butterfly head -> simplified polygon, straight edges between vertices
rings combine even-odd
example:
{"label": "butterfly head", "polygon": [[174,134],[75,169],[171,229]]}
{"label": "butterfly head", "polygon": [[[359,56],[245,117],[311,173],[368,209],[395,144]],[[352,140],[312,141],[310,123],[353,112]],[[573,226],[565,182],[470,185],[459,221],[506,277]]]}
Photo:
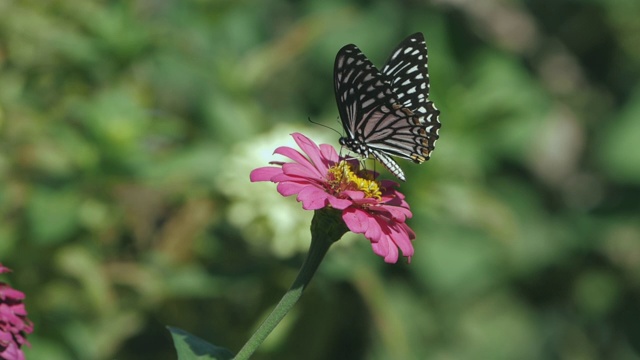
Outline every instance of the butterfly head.
{"label": "butterfly head", "polygon": [[348,137],[340,137],[339,142],[342,146],[347,148],[347,149],[356,153],[366,158],[370,156],[370,151],[368,147],[364,144],[356,139]]}

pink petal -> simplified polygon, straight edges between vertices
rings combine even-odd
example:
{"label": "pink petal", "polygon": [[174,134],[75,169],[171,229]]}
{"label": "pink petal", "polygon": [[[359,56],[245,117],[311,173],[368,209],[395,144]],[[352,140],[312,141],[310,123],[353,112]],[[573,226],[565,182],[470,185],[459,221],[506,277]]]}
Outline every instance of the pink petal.
{"label": "pink petal", "polygon": [[27,315],[27,313],[25,305],[22,303],[11,306],[11,309],[15,315],[19,316],[23,316]]}
{"label": "pink petal", "polygon": [[388,255],[389,251],[389,240],[386,234],[383,234],[377,242],[372,242],[372,248],[375,254],[380,256],[385,257]]}
{"label": "pink petal", "polygon": [[398,260],[399,255],[398,248],[390,241],[388,241],[388,251],[386,255],[385,257],[384,255],[384,261],[387,263],[396,263]]}
{"label": "pink petal", "polygon": [[287,163],[282,166],[283,173],[290,176],[294,176],[311,179],[320,180],[324,179],[324,177],[316,168],[296,163]]}
{"label": "pink petal", "polygon": [[331,196],[327,199],[329,199],[329,204],[334,208],[339,210],[343,210],[347,208],[352,205],[353,205],[353,202],[347,199],[341,199],[335,197],[335,196]]}
{"label": "pink petal", "polygon": [[326,144],[321,144],[320,147],[320,151],[323,158],[327,160],[326,164],[328,170],[328,167],[334,164],[339,162],[339,156],[333,146]]}
{"label": "pink petal", "polygon": [[297,194],[304,188],[311,185],[304,183],[299,183],[288,181],[286,182],[280,182],[277,186],[277,190],[281,195],[286,196],[290,196],[296,194]]}
{"label": "pink petal", "polygon": [[409,209],[409,207],[408,203],[404,200],[404,196],[399,196],[403,194],[397,192],[393,192],[397,195],[394,195],[384,194],[381,201],[388,205],[402,207]]}
{"label": "pink petal", "polygon": [[365,197],[365,195],[363,191],[353,190],[346,190],[342,192],[342,193],[346,195],[350,198],[354,200],[358,200],[366,198]]}
{"label": "pink petal", "polygon": [[[410,258],[414,253],[414,249],[410,239],[416,238],[414,232],[404,223],[399,223],[388,220],[382,217],[373,216],[378,226],[370,225],[369,229],[376,228],[380,229],[380,234],[375,233],[371,230],[366,235],[372,242],[372,250],[378,255],[384,257],[384,261],[388,263],[396,263],[399,255],[398,248],[402,251],[403,256],[406,256],[410,262]],[[378,241],[374,240],[376,234]]]}
{"label": "pink petal", "polygon": [[394,188],[396,188],[400,186],[400,184],[394,181],[390,180],[381,180],[380,182],[382,187],[389,189]]}
{"label": "pink petal", "polygon": [[403,200],[405,199],[405,195],[404,194],[400,192],[395,189],[390,190],[392,191],[393,195],[399,199]]}
{"label": "pink petal", "polygon": [[347,226],[352,232],[357,233],[365,233],[368,227],[369,221],[367,213],[362,210],[355,208],[349,208],[344,210],[342,214],[342,218]]}
{"label": "pink petal", "polygon": [[291,182],[307,184],[312,185],[319,187],[321,186],[321,182],[316,180],[298,176],[292,176],[282,173],[271,178],[271,181],[275,183],[284,182]]}
{"label": "pink petal", "polygon": [[295,162],[300,163],[305,163],[305,162],[310,164],[309,160],[301,153],[298,151],[290,147],[284,146],[280,146],[274,150],[274,154],[277,154],[282,155],[288,157]]}
{"label": "pink petal", "polygon": [[360,199],[352,199],[353,203],[361,207],[364,205],[377,205],[378,203],[378,201],[376,199],[372,198],[364,198]]}
{"label": "pink petal", "polygon": [[372,211],[378,212],[385,215],[388,214],[390,215],[392,220],[399,222],[405,222],[406,218],[412,215],[410,210],[401,207],[381,205],[379,206],[374,206],[370,207],[371,212]]}
{"label": "pink petal", "polygon": [[402,226],[404,230],[407,234],[410,240],[414,240],[416,237],[415,232],[405,223],[404,223],[399,226]]}
{"label": "pink petal", "polygon": [[389,212],[391,214],[393,219],[400,222],[405,222],[407,218],[411,218],[412,214],[410,210],[406,208],[400,207],[393,207],[385,206],[385,207]]}
{"label": "pink petal", "polygon": [[24,293],[18,290],[16,290],[10,287],[6,284],[0,282],[0,299],[4,300],[8,298],[11,299],[19,300],[23,300],[25,297]]}
{"label": "pink petal", "polygon": [[297,200],[303,203],[303,209],[308,210],[317,210],[323,208],[327,205],[327,199],[330,195],[320,189],[316,188],[312,186],[304,187],[298,194]]}
{"label": "pink petal", "polygon": [[414,249],[408,233],[407,232],[408,227],[402,227],[406,224],[397,224],[391,227],[391,232],[390,236],[395,245],[401,250],[403,255],[408,257],[414,255]]}
{"label": "pink petal", "polygon": [[317,169],[326,173],[327,168],[323,159],[318,145],[307,137],[299,133],[294,133],[290,135],[292,135],[295,141],[298,145],[309,157]]}
{"label": "pink petal", "polygon": [[381,228],[379,224],[373,216],[370,216],[367,230],[364,234],[364,236],[372,242],[378,242],[383,234]]}
{"label": "pink petal", "polygon": [[12,342],[10,342],[7,346],[7,347],[1,354],[3,359],[22,360],[26,359],[25,358],[23,352]]}
{"label": "pink petal", "polygon": [[398,250],[391,236],[392,232],[391,230],[384,221],[379,222],[383,234],[382,235],[377,243],[372,243],[372,248],[375,253],[380,256],[384,257],[384,261],[388,263],[393,263],[397,262],[398,258]]}
{"label": "pink petal", "polygon": [[274,176],[282,173],[282,169],[278,167],[261,167],[253,170],[250,174],[250,182],[265,181],[270,181]]}

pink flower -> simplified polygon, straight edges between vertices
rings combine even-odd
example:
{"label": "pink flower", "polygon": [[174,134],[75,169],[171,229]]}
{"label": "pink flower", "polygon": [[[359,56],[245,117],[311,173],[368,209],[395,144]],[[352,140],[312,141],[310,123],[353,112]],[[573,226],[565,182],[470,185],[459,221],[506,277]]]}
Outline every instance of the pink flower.
{"label": "pink flower", "polygon": [[396,263],[399,255],[398,249],[410,260],[414,252],[411,240],[415,239],[415,234],[405,222],[412,214],[403,194],[394,189],[399,184],[388,180],[376,181],[377,174],[371,171],[359,169],[359,162],[340,157],[332,146],[326,144],[316,145],[313,141],[301,134],[295,132],[292,137],[305,154],[288,147],[279,147],[273,152],[291,158],[294,162],[270,162],[273,166],[257,168],[251,172],[250,178],[252,182],[261,181],[270,181],[278,184],[277,191],[284,196],[297,195],[297,199],[305,210],[317,210],[329,207],[342,211],[342,220],[352,232],[362,234],[370,240],[374,253],[383,257],[386,263]]}
{"label": "pink flower", "polygon": [[[25,358],[21,348],[24,344],[30,345],[26,339],[26,335],[33,331],[33,324],[26,318],[27,313],[24,305],[22,301],[25,297],[23,293],[10,287],[7,283],[0,282],[0,359],[7,360],[24,360]],[[0,274],[12,271],[0,264]]]}

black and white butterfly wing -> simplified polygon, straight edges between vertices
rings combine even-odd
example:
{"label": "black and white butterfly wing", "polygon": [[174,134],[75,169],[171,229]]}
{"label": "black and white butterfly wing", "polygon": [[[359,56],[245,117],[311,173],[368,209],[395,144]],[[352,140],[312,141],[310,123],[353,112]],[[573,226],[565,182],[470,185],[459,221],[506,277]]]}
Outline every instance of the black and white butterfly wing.
{"label": "black and white butterfly wing", "polygon": [[421,122],[411,110],[399,104],[386,79],[354,44],[343,47],[337,54],[334,69],[334,82],[336,99],[346,137],[340,138],[340,143],[356,153],[366,157],[371,155],[379,161],[400,180],[405,181],[404,173],[390,155],[406,158],[418,162],[425,161],[430,152],[427,134]]}
{"label": "black and white butterfly wing", "polygon": [[440,112],[428,98],[430,90],[428,68],[428,53],[423,34],[418,32],[404,39],[391,54],[384,67],[382,72],[389,82],[398,102],[415,113],[424,126],[428,136],[428,148],[432,151],[439,136],[438,132],[440,127],[439,116]]}
{"label": "black and white butterfly wing", "polygon": [[[378,70],[355,45],[351,44],[343,47],[336,56],[334,68],[334,87],[336,99],[343,127],[347,135],[347,139],[360,140],[360,145],[364,145],[364,139],[360,137],[360,129],[366,125],[366,119],[364,115],[372,111],[393,97],[390,88],[384,81]],[[351,149],[359,154],[367,156],[367,146]]]}
{"label": "black and white butterfly wing", "polygon": [[400,103],[411,110],[415,111],[427,101],[429,93],[428,56],[425,40],[422,33],[416,33],[403,40],[391,54],[382,70],[383,73],[391,84],[392,91],[396,94]]}

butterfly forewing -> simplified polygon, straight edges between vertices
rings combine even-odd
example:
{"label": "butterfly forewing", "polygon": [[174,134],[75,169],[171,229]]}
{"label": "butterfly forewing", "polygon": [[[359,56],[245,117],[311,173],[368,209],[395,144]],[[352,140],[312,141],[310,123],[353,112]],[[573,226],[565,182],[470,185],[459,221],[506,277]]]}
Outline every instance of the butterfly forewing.
{"label": "butterfly forewing", "polygon": [[343,47],[336,57],[334,69],[334,81],[335,93],[344,129],[352,138],[356,136],[358,128],[365,125],[366,120],[364,115],[383,104],[392,106],[395,100],[389,86],[385,82],[377,69],[355,45],[351,44]]}
{"label": "butterfly forewing", "polygon": [[431,151],[438,137],[438,131],[440,127],[439,113],[432,101],[428,100],[430,88],[428,70],[428,54],[426,44],[422,33],[416,33],[404,39],[391,54],[382,71],[391,85],[391,88],[399,103],[413,111],[424,125],[429,136]]}
{"label": "butterfly forewing", "polygon": [[427,50],[424,38],[421,33],[416,33],[404,39],[391,54],[383,68],[382,72],[390,83],[393,93],[397,96],[400,103],[413,111],[427,111],[420,109],[427,101],[429,93],[428,58]]}

